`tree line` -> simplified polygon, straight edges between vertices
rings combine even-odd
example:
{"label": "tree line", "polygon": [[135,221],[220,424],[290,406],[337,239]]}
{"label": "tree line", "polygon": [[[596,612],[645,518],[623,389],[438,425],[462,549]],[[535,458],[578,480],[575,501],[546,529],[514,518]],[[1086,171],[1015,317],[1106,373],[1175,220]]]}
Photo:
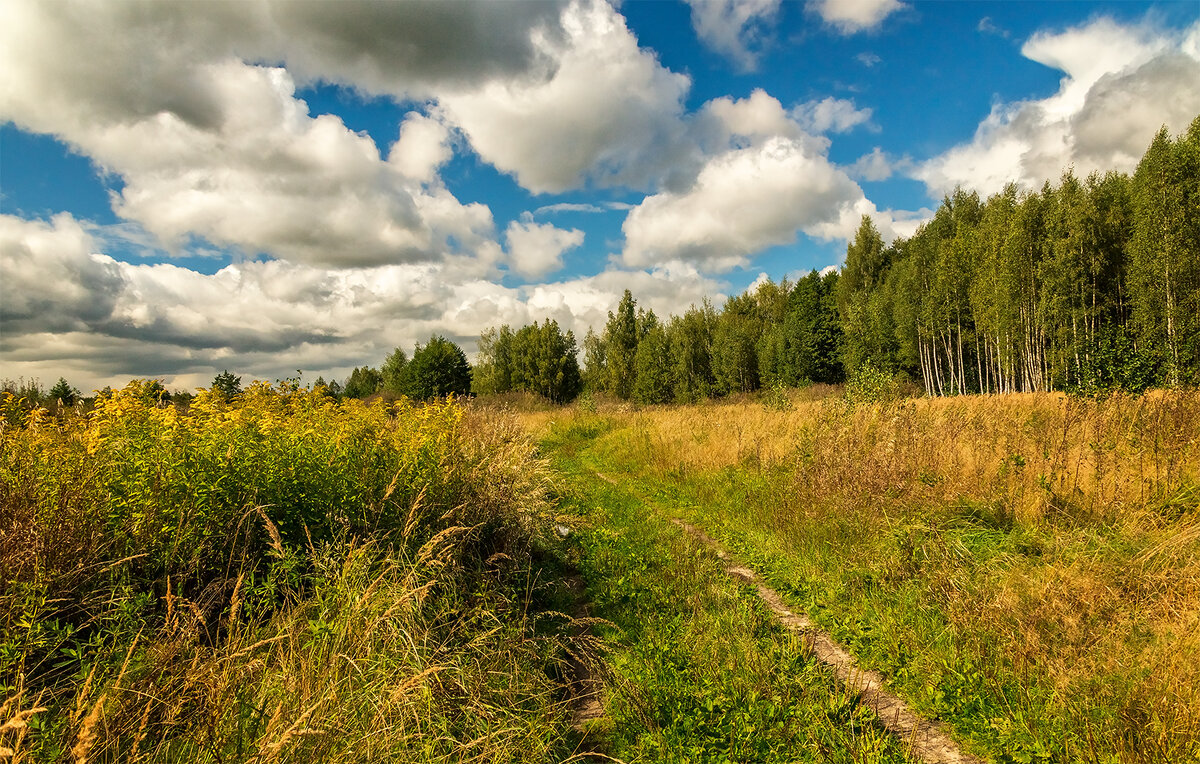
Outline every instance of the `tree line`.
{"label": "tree line", "polygon": [[[1200,119],[1174,139],[1165,127],[1155,136],[1133,174],[1096,172],[1081,180],[1071,170],[1036,191],[1019,191],[1014,184],[985,199],[961,188],[944,198],[932,218],[910,236],[887,245],[869,217],[864,216],[840,271],[812,272],[794,282],[768,280],[715,308],[708,300],[664,321],[626,291],[600,332],[589,329],[580,349],[573,334],[551,319],[514,329],[505,324],[482,332],[473,368],[458,344],[437,335],[416,346],[411,359],[398,347],[378,367],[356,367],[344,382],[316,380],[331,396],[361,398],[381,393],[419,398],[526,391],[565,404],[586,390],[644,403],[687,402],[762,389],[842,382],[854,374],[886,375],[920,384],[928,395],[1062,390],[1086,392],[1200,384]],[[0,387],[27,398],[72,404],[82,396],[62,378],[47,394],[34,382],[4,380]],[[212,388],[228,396],[238,394],[240,379],[225,371],[214,379]]]}
{"label": "tree line", "polygon": [[845,339],[843,366],[850,369],[867,360],[920,381],[928,395],[1025,391],[1126,389],[1136,391],[1159,385],[1194,385],[1200,382],[1200,116],[1175,140],[1165,128],[1156,135],[1132,176],[1113,172],[1080,180],[1068,169],[1058,184],[1023,193],[1011,186],[985,200],[960,188],[944,200],[934,216],[911,237],[885,247],[874,227],[865,218],[848,250],[837,298]]}
{"label": "tree line", "polygon": [[[582,342],[586,364],[577,384],[552,388],[508,371],[530,346],[529,339],[552,326],[488,329],[481,337],[477,373],[487,381],[477,393],[522,389],[565,401],[582,388],[644,403],[683,402],[770,387],[839,382],[865,370],[919,383],[928,395],[1063,390],[1091,393],[1120,388],[1137,393],[1152,386],[1200,384],[1200,116],[1174,140],[1165,128],[1155,136],[1133,175],[1111,172],[1080,179],[1069,169],[1056,184],[1021,193],[1014,184],[986,199],[959,188],[944,199],[932,218],[911,236],[886,245],[871,219],[864,215],[840,273],[811,273],[793,283],[767,281],[727,301],[719,311],[707,301],[665,321],[640,307],[628,289],[600,333],[590,330]],[[564,365],[573,351],[573,342],[549,352]]]}

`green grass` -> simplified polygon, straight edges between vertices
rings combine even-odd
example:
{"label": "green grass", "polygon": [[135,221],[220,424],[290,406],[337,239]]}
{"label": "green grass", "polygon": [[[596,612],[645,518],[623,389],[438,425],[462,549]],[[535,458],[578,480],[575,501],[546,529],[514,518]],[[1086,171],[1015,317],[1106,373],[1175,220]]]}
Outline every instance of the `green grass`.
{"label": "green grass", "polygon": [[547,468],[512,422],[451,404],[336,403],[314,392],[257,385],[231,403],[201,395],[186,412],[159,406],[133,386],[103,401],[89,416],[51,415],[0,396],[0,595],[0,760],[16,762],[497,762],[561,762],[578,750],[569,689],[569,654],[580,649],[567,615],[574,598],[561,584],[563,551],[550,530]]}
{"label": "green grass", "polygon": [[[862,666],[882,671],[892,688],[925,716],[947,721],[968,750],[995,762],[1183,762],[1200,760],[1200,732],[1195,726],[1194,692],[1157,658],[1188,661],[1169,647],[1172,639],[1184,649],[1195,640],[1187,634],[1155,633],[1146,624],[1164,607],[1191,608],[1187,572],[1174,582],[1172,567],[1195,543],[1195,494],[1187,481],[1164,502],[1162,530],[1145,531],[1134,522],[1055,510],[1052,491],[1048,517],[1038,522],[1018,519],[1000,503],[971,497],[924,499],[921,492],[857,496],[854,474],[832,476],[839,493],[819,494],[796,482],[805,479],[803,452],[768,464],[754,457],[721,469],[690,466],[638,415],[613,414],[599,427],[594,417],[579,413],[582,427],[561,416],[551,439],[585,481],[590,470],[615,477],[624,496],[638,496],[648,509],[635,510],[634,522],[654,524],[674,515],[702,528],[754,568],[791,602],[850,648]],[[920,471],[918,489],[939,481],[939,476]],[[696,435],[671,433],[686,445]]]}
{"label": "green grass", "polygon": [[736,584],[710,550],[692,541],[624,484],[616,487],[596,478],[590,445],[607,429],[604,420],[592,418],[558,430],[542,444],[563,476],[564,511],[578,530],[573,535],[593,614],[610,624],[598,630],[610,646],[607,715],[592,732],[607,753],[630,762],[907,762],[902,745],[880,727],[872,714],[837,685],[830,672],[816,661],[798,637],[776,625],[750,588]]}

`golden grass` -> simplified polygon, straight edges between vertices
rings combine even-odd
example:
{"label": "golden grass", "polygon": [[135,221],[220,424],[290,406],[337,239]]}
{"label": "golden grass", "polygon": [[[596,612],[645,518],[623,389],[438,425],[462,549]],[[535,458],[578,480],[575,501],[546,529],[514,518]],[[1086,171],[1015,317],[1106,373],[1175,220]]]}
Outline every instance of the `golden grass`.
{"label": "golden grass", "polygon": [[[605,419],[615,431],[601,442],[608,465],[664,481],[709,479],[732,467],[758,489],[727,523],[769,531],[787,548],[816,550],[813,544],[846,543],[830,553],[846,569],[862,567],[897,585],[918,579],[930,605],[943,613],[959,643],[1018,677],[1031,677],[1079,716],[1079,729],[1138,730],[1127,739],[1096,743],[1123,761],[1169,761],[1185,750],[1200,750],[1200,392],[1159,391],[1140,397],[1115,396],[1099,402],[1049,394],[902,400],[886,404],[849,406],[841,397],[794,396],[784,410],[749,399],[684,406],[638,408],[608,403],[595,412],[528,412],[521,417],[529,431],[542,434],[582,417]],[[1089,715],[1116,717],[1116,721],[1093,722]]]}

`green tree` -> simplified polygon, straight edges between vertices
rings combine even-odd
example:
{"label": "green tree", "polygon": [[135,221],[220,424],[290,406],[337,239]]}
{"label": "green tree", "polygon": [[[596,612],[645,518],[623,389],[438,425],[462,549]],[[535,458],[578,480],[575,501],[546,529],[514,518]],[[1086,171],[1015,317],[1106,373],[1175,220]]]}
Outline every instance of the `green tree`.
{"label": "green tree", "polygon": [[655,325],[648,329],[639,343],[635,356],[635,367],[636,375],[632,397],[640,403],[651,404],[669,403],[672,399],[674,386],[671,376],[672,365],[670,355],[670,345],[665,329],[661,326]]}
{"label": "green tree", "polygon": [[220,394],[226,401],[231,400],[243,391],[240,385],[241,377],[234,375],[225,369],[223,372],[215,376],[210,386],[211,391]]}
{"label": "green tree", "polygon": [[718,316],[707,298],[700,307],[693,305],[681,316],[670,321],[666,329],[669,345],[669,356],[672,367],[671,378],[674,384],[674,400],[681,402],[691,402],[712,396],[716,391],[716,381],[712,366],[714,332]]}
{"label": "green tree", "polygon": [[502,325],[498,330],[494,327],[486,330],[481,334],[478,344],[478,360],[472,371],[472,391],[480,395],[489,395],[503,393],[513,389],[513,333],[508,325]]}
{"label": "green tree", "polygon": [[1133,229],[1129,247],[1129,288],[1139,346],[1154,350],[1165,372],[1166,382],[1173,384],[1200,382],[1200,211],[1200,116],[1183,136],[1173,142],[1165,127],[1157,134],[1144,155],[1133,177]]}
{"label": "green tree", "polygon": [[371,367],[354,367],[343,388],[343,396],[349,398],[366,398],[379,391],[382,385],[382,374],[377,370]]}
{"label": "green tree", "polygon": [[[836,299],[844,335],[842,350],[845,369],[855,369],[870,357],[880,355],[876,346],[878,333],[872,319],[878,311],[878,296],[890,266],[889,253],[879,232],[869,216],[864,215],[854,239],[847,247],[846,260],[837,283]],[[871,304],[874,297],[877,304]]]}
{"label": "green tree", "polygon": [[513,364],[512,381],[513,387],[541,395],[556,403],[564,403],[574,399],[581,392],[583,384],[577,357],[577,349],[573,333],[569,331],[563,334],[556,321],[548,319],[542,324],[535,323],[521,329],[513,336],[512,347]]}
{"label": "green tree", "polygon": [[407,365],[406,374],[407,381],[404,392],[413,398],[423,400],[451,395],[469,395],[471,388],[471,370],[465,355],[459,346],[441,336],[434,335],[425,346],[417,345],[412,358]]}
{"label": "green tree", "polygon": [[607,389],[606,345],[602,336],[597,334],[593,329],[589,328],[584,340],[583,346],[585,357],[585,365],[583,373],[584,386],[589,390],[599,392]]}
{"label": "green tree", "polygon": [[639,330],[636,311],[636,301],[629,290],[625,290],[616,312],[609,312],[604,335],[606,378],[605,389],[620,398],[627,399],[631,397],[636,376],[635,359],[639,335]]}
{"label": "green tree", "polygon": [[56,401],[66,406],[72,406],[81,396],[80,391],[72,386],[61,376],[55,385],[49,390],[48,395],[49,400],[53,402]]}
{"label": "green tree", "polygon": [[746,293],[729,299],[717,320],[713,336],[713,370],[718,390],[722,393],[750,392],[758,389],[760,385],[757,348],[762,331],[757,304],[752,294]]}
{"label": "green tree", "polygon": [[406,382],[405,374],[408,361],[407,355],[400,347],[396,347],[385,360],[380,371],[380,385],[381,389],[394,395],[399,395],[404,393]]}
{"label": "green tree", "polygon": [[814,271],[797,281],[789,293],[785,316],[779,326],[767,330],[761,347],[765,350],[774,346],[770,352],[779,356],[769,362],[763,352],[760,352],[760,367],[774,366],[769,378],[764,372],[764,384],[795,386],[811,382],[834,383],[844,379],[841,355],[842,333],[836,302],[836,290],[839,277],[836,271],[823,276]]}

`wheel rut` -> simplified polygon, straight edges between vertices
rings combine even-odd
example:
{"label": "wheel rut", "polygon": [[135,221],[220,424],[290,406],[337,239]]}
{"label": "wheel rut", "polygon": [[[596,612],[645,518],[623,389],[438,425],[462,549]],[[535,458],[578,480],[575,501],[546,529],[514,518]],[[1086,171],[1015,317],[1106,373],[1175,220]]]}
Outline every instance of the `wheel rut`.
{"label": "wheel rut", "polygon": [[[912,710],[905,701],[886,690],[883,676],[877,672],[860,668],[851,653],[805,615],[789,608],[777,591],[764,583],[752,568],[735,559],[720,544],[701,529],[673,516],[670,521],[695,540],[712,548],[730,576],[754,587],[759,598],[770,610],[779,624],[803,637],[818,660],[833,670],[839,681],[859,696],[859,703],[871,709],[884,727],[904,742],[913,756],[926,764],[984,764],[983,760],[961,750],[942,724],[924,718]],[[615,486],[619,485],[613,479],[601,473],[595,473],[598,477]]]}

